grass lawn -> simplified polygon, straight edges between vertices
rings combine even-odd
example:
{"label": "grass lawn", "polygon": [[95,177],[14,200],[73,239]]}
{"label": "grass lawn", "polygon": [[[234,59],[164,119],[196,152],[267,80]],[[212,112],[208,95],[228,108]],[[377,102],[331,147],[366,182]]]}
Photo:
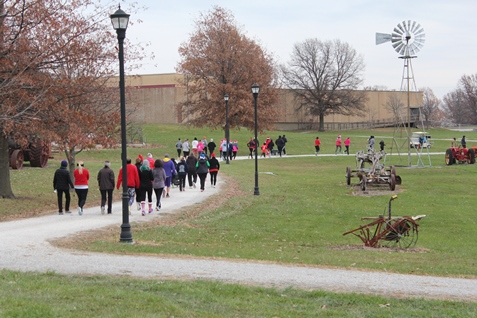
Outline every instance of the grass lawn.
{"label": "grass lawn", "polygon": [[203,281],[186,282],[165,280],[125,278],[102,276],[65,276],[52,273],[40,274],[0,271],[0,316],[5,317],[183,317],[355,317],[452,317],[460,318],[474,317],[477,312],[477,303],[472,303],[411,299],[401,299],[351,294],[337,294],[319,291],[305,291],[293,289],[281,289],[262,288]]}
{"label": "grass lawn", "polygon": [[[227,180],[224,192],[200,206],[150,224],[132,224],[135,245],[118,244],[119,230],[114,236],[94,237],[81,243],[81,249],[119,253],[171,254],[261,260],[284,263],[354,268],[417,274],[477,278],[477,245],[473,244],[476,225],[474,213],[476,186],[471,180],[475,177],[477,165],[444,166],[444,155],[426,155],[421,158],[428,168],[405,168],[399,166],[407,163],[406,139],[391,129],[383,130],[343,132],[341,137],[352,137],[351,154],[364,149],[369,134],[386,141],[388,152],[396,154],[399,147],[402,156],[387,156],[386,165],[398,165],[397,170],[403,181],[397,188],[398,200],[393,202],[393,215],[428,215],[420,222],[418,243],[414,249],[402,251],[385,249],[365,249],[358,238],[341,234],[362,224],[361,218],[385,213],[392,192],[386,187],[380,189],[377,195],[365,195],[356,187],[346,186],[345,173],[347,166],[355,167],[355,155],[265,159],[259,160],[259,196],[254,196],[254,160],[233,161],[230,165],[222,164],[219,177]],[[118,286],[106,293],[105,299],[123,299],[128,287],[134,291],[129,299],[137,308],[142,308],[144,300],[154,296],[162,311],[156,316],[219,317],[316,316],[316,313],[327,316],[383,317],[407,317],[429,315],[436,317],[471,317],[477,312],[474,303],[468,304],[418,300],[392,300],[375,297],[289,290],[281,291],[205,282],[161,282],[118,278]],[[13,189],[19,200],[0,200],[0,216],[6,219],[56,212],[55,196],[52,190],[52,176],[63,157],[56,155],[48,168],[11,171]],[[174,146],[177,138],[211,137],[218,141],[224,132],[189,129],[174,125],[145,126],[148,148],[128,149],[130,158],[149,152],[160,158],[164,153],[175,154]],[[28,274],[33,286],[41,286],[43,280],[52,279],[45,297],[64,299],[54,288],[88,291],[93,297],[70,300],[83,316],[88,313],[85,303],[98,301],[95,296],[102,295],[101,288],[96,291],[86,285],[88,281],[107,286],[111,283],[107,277],[64,277],[51,274]],[[104,150],[78,154],[94,177],[105,159],[112,160],[112,166],[116,173],[120,166],[119,150]],[[289,141],[286,147],[288,154],[313,154],[316,132],[285,132]],[[444,152],[453,136],[459,139],[461,134],[444,130],[429,130],[435,142],[431,151]],[[322,141],[322,153],[333,153],[337,132],[325,132],[318,135]],[[231,139],[239,139],[239,155],[247,155],[246,143],[252,134],[247,130],[231,132]],[[90,182],[88,204],[98,206],[99,198],[96,182]],[[15,301],[22,303],[21,299],[35,299],[35,293],[28,287],[21,287]],[[58,316],[55,303],[46,306],[47,314],[38,316]],[[477,137],[473,132],[466,132],[469,147]],[[284,132],[265,132],[259,140],[269,135],[274,139]],[[3,303],[13,295],[4,293],[0,299]],[[22,311],[12,311],[8,316],[22,316]],[[152,316],[147,307],[141,316]],[[17,273],[5,272],[7,276],[20,277]],[[75,310],[63,315],[76,317]],[[391,308],[378,306],[392,302]],[[110,311],[103,316],[119,316]],[[418,157],[412,156],[414,166]],[[36,308],[33,301],[29,309]],[[17,307],[7,306],[8,311]]]}

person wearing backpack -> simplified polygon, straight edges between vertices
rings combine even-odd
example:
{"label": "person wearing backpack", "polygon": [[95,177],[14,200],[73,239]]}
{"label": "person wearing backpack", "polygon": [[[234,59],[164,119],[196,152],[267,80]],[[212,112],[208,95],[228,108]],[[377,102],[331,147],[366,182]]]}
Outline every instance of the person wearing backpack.
{"label": "person wearing backpack", "polygon": [[188,166],[184,157],[182,157],[181,156],[180,161],[177,165],[177,169],[179,180],[179,186],[180,192],[185,191],[185,182],[188,171]]}
{"label": "person wearing backpack", "polygon": [[210,165],[205,155],[206,154],[201,154],[199,159],[196,165],[197,171],[200,181],[200,188],[202,193],[205,189],[205,185],[206,177],[209,172],[209,167]]}

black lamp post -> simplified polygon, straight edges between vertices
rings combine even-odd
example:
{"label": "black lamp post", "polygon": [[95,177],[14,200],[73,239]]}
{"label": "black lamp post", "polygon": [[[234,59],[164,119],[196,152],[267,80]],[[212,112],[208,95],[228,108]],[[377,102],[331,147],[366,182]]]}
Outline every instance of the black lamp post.
{"label": "black lamp post", "polygon": [[257,150],[259,146],[258,142],[257,133],[257,101],[258,95],[260,88],[258,84],[253,84],[252,87],[252,91],[254,99],[254,111],[255,141],[256,145],[255,150],[255,182],[254,195],[259,195],[258,176],[258,161]]}
{"label": "black lamp post", "polygon": [[110,16],[113,27],[116,31],[119,44],[119,55],[120,77],[119,83],[120,91],[120,103],[121,125],[121,146],[122,176],[122,186],[123,190],[122,197],[122,220],[120,242],[131,243],[133,242],[129,220],[128,200],[129,201],[127,177],[127,162],[126,131],[125,90],[124,67],[124,55],[123,44],[130,15],[125,13],[120,7],[115,13]]}
{"label": "black lamp post", "polygon": [[226,94],[224,96],[226,111],[226,116],[225,131],[225,135],[227,147],[226,156],[226,164],[229,164],[229,135],[228,116],[228,104],[229,96],[230,95]]}

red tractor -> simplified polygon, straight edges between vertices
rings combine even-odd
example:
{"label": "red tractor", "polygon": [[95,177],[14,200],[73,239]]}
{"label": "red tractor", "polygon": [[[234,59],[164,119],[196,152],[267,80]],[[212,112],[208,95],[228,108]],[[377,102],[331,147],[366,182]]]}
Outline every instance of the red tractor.
{"label": "red tractor", "polygon": [[29,161],[31,167],[38,167],[43,168],[47,166],[48,159],[51,157],[51,147],[49,143],[37,137],[31,136],[29,139],[28,145],[23,147],[18,144],[10,137],[8,141],[9,149],[10,166],[14,169],[22,169],[24,161]]}
{"label": "red tractor", "polygon": [[477,151],[477,146],[474,146],[470,148],[465,148],[458,146],[460,147],[452,147],[446,150],[445,157],[445,161],[446,165],[451,165],[457,163],[463,163],[474,164],[475,162],[475,154]]}

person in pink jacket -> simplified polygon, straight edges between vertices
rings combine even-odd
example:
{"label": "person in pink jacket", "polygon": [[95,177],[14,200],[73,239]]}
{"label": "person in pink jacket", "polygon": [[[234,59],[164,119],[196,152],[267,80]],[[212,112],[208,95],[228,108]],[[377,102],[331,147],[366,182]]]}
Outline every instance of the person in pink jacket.
{"label": "person in pink jacket", "polygon": [[350,139],[351,138],[347,137],[344,142],[345,147],[345,151],[349,156],[349,153]]}

